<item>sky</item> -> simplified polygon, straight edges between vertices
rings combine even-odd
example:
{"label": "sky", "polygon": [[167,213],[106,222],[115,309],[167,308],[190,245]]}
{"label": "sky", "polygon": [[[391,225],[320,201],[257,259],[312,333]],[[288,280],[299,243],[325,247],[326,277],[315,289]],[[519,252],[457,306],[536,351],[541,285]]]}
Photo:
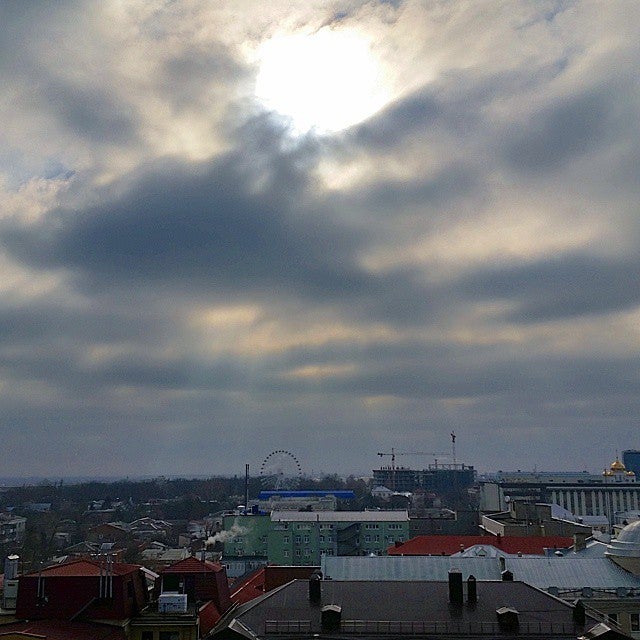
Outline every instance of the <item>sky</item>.
{"label": "sky", "polygon": [[640,86],[640,2],[569,0],[123,0],[35,2],[5,0],[0,5],[0,425],[4,475],[181,475],[257,473],[271,451],[290,450],[305,472],[366,473],[390,460],[377,453],[402,452],[396,464],[421,467],[451,452],[450,432],[456,432],[456,459],[480,470],[603,470],[622,449],[639,448],[640,382]]}

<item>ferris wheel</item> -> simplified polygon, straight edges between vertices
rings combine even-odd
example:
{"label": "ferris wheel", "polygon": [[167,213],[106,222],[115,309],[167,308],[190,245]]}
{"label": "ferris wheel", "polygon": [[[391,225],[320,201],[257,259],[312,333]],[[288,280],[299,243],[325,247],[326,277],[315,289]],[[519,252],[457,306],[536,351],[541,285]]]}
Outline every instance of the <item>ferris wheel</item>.
{"label": "ferris wheel", "polygon": [[302,468],[298,460],[294,454],[287,450],[274,450],[267,455],[261,464],[260,469],[260,476],[262,485],[266,489],[278,490],[281,489],[295,489],[298,485],[302,477]]}

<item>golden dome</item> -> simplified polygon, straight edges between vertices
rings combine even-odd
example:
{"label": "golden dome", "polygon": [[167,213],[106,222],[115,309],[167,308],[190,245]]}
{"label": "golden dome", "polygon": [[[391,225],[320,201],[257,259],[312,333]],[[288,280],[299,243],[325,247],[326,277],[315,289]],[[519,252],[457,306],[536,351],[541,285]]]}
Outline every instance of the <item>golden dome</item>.
{"label": "golden dome", "polygon": [[609,470],[605,470],[602,475],[605,476],[613,476],[614,474],[614,472]]}
{"label": "golden dome", "polygon": [[612,463],[610,467],[611,471],[625,471],[626,467],[616,456],[616,460]]}
{"label": "golden dome", "polygon": [[629,470],[630,471],[626,471],[626,475],[629,476],[633,476],[637,475],[633,471]]}

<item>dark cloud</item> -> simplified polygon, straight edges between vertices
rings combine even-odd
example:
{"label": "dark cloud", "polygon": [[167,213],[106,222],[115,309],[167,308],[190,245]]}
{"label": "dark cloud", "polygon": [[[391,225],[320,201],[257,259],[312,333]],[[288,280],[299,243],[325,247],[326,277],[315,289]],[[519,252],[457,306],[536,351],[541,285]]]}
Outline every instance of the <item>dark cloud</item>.
{"label": "dark cloud", "polygon": [[97,143],[131,145],[137,138],[138,124],[135,110],[110,94],[110,92],[98,87],[87,87],[58,78],[49,80],[39,87],[39,102],[46,104],[54,116],[70,131]]}
{"label": "dark cloud", "polygon": [[640,264],[637,259],[611,258],[605,259],[587,253],[561,255],[528,263],[519,263],[477,272],[465,278],[459,286],[466,296],[480,299],[509,301],[515,305],[515,310],[506,313],[512,321],[530,323],[621,311],[636,308],[640,303],[640,292],[636,284],[640,279]]}
{"label": "dark cloud", "polygon": [[442,107],[429,90],[422,90],[412,94],[408,97],[388,107],[380,114],[373,117],[361,125],[354,127],[353,131],[350,136],[354,143],[372,149],[387,149],[395,147],[406,141],[408,137],[422,131],[427,126],[436,120],[442,113]]}
{"label": "dark cloud", "polygon": [[520,130],[509,136],[510,140],[507,146],[506,157],[515,168],[523,171],[550,172],[556,170],[564,163],[577,158],[600,145],[608,130],[611,97],[605,97],[599,90],[579,95],[572,95],[552,106],[548,106],[520,125]]}

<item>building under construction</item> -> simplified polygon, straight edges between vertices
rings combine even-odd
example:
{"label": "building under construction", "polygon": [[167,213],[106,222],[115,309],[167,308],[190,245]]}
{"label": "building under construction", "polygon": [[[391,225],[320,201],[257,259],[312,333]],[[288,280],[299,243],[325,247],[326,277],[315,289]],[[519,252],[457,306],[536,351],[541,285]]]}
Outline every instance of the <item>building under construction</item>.
{"label": "building under construction", "polygon": [[414,492],[419,489],[436,495],[448,503],[457,503],[464,500],[468,495],[468,490],[475,484],[475,472],[474,467],[459,463],[445,464],[436,462],[420,470],[392,465],[382,467],[373,471],[375,485],[383,485],[396,492]]}

